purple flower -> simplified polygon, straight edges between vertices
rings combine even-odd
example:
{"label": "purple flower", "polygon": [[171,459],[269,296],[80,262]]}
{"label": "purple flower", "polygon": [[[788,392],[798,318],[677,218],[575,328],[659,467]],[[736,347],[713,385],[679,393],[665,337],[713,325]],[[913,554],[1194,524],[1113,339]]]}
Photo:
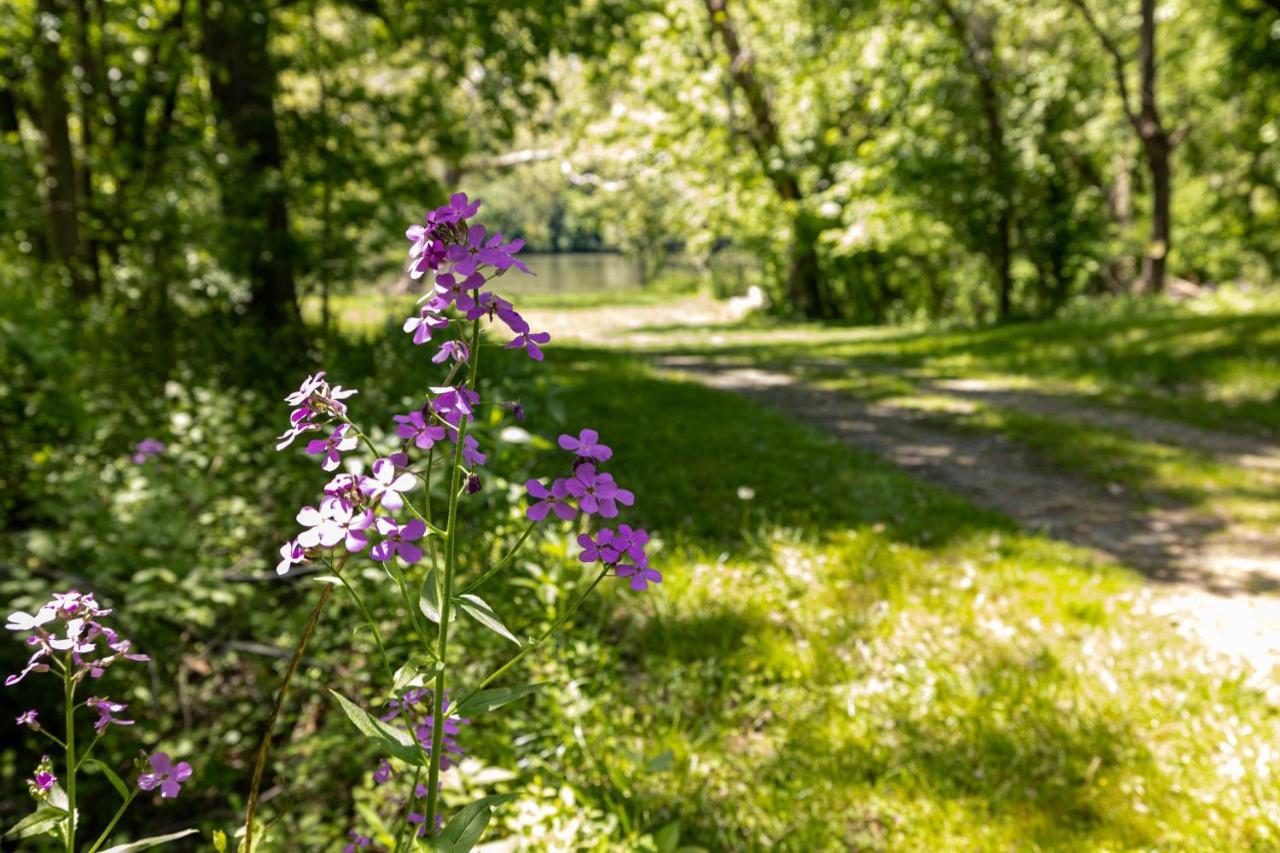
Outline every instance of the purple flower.
{"label": "purple flower", "polygon": [[123,713],[127,708],[127,704],[113,702],[107,698],[91,697],[85,702],[88,707],[96,710],[100,716],[94,725],[95,731],[101,736],[109,725],[134,725],[136,721],[117,718],[115,714]]}
{"label": "purple flower", "polygon": [[49,792],[57,781],[57,778],[48,767],[48,757],[44,756],[41,763],[43,765],[37,769],[30,781],[31,784],[37,792],[44,793]]}
{"label": "purple flower", "polygon": [[281,576],[286,575],[292,566],[306,561],[305,548],[296,540],[292,540],[283,544],[279,550],[282,559],[276,564],[276,573]]}
{"label": "purple flower", "polygon": [[533,274],[521,261],[514,257],[524,246],[524,241],[518,238],[503,244],[504,236],[499,232],[493,235],[490,240],[485,243],[485,248],[480,255],[482,262],[491,264],[500,271],[504,271],[513,266],[527,274]]}
{"label": "purple flower", "polygon": [[572,477],[565,479],[563,490],[576,499],[579,507],[588,514],[599,513],[602,517],[611,518],[618,514],[617,502],[630,507],[634,502],[634,495],[629,491],[618,488],[611,475],[606,473],[597,474],[593,463],[584,463],[577,466]]}
{"label": "purple flower", "polygon": [[161,798],[176,798],[180,792],[181,784],[192,775],[192,769],[188,763],[183,762],[173,765],[169,756],[163,752],[158,752],[150,756],[149,762],[153,772],[142,774],[138,781],[139,788],[148,792],[160,786]]}
{"label": "purple flower", "polygon": [[631,560],[638,564],[643,564],[647,563],[644,547],[649,541],[649,534],[642,528],[634,529],[626,524],[619,524],[611,540],[611,546],[617,550],[619,554],[629,556]]}
{"label": "purple flower", "polygon": [[453,270],[457,275],[470,276],[475,273],[480,264],[492,262],[484,258],[500,255],[500,251],[488,250],[484,244],[486,229],[480,225],[473,225],[468,228],[465,241],[451,246],[446,250],[445,259],[453,264]]}
{"label": "purple flower", "polygon": [[538,344],[544,345],[550,341],[550,333],[544,332],[532,333],[527,331],[520,334],[504,347],[509,350],[523,348],[534,361],[543,361],[544,355]]}
{"label": "purple flower", "polygon": [[38,712],[33,709],[24,712],[16,718],[16,724],[20,726],[26,726],[34,731],[40,731],[40,726],[38,719]]}
{"label": "purple flower", "polygon": [[482,482],[479,476],[474,473],[468,474],[468,476],[465,488],[467,494],[478,494],[482,489]]}
{"label": "purple flower", "polygon": [[436,223],[443,224],[450,224],[462,221],[475,215],[480,206],[480,201],[469,202],[466,193],[457,193],[452,195],[448,205],[438,208],[432,212],[431,220]]}
{"label": "purple flower", "polygon": [[30,673],[48,671],[49,665],[44,659],[56,652],[70,652],[74,678],[100,677],[108,666],[120,659],[140,661],[149,660],[148,656],[130,652],[131,644],[99,620],[112,613],[110,609],[99,608],[93,595],[71,591],[56,594],[33,615],[22,612],[11,613],[5,626],[11,630],[29,632],[25,642],[35,649],[21,673],[8,676],[5,681],[6,687],[18,683]]}
{"label": "purple flower", "polygon": [[416,484],[416,479],[413,474],[406,472],[397,475],[395,463],[386,457],[376,460],[372,468],[372,477],[365,477],[360,488],[364,493],[387,509],[396,510],[403,506],[402,492],[412,489]]}
{"label": "purple flower", "polygon": [[35,630],[59,617],[58,612],[52,605],[45,605],[37,611],[34,615],[19,611],[15,611],[8,616],[5,628],[12,631],[30,631]]}
{"label": "purple flower", "polygon": [[422,558],[422,550],[411,542],[422,538],[426,532],[426,525],[420,519],[412,519],[401,527],[392,519],[381,517],[376,520],[376,530],[385,538],[371,549],[371,557],[375,560],[382,562],[397,556],[406,563],[414,563]]}
{"label": "purple flower", "polygon": [[607,564],[613,564],[617,562],[620,556],[620,551],[613,539],[613,531],[607,528],[599,530],[595,540],[587,533],[580,534],[577,538],[577,542],[584,549],[579,556],[580,561],[585,563],[600,562]]}
{"label": "purple flower", "polygon": [[148,458],[164,453],[166,449],[165,443],[152,438],[146,438],[137,443],[132,459],[135,464],[142,464],[146,462]]}
{"label": "purple flower", "polygon": [[469,353],[467,345],[460,341],[450,340],[443,343],[439,349],[436,355],[431,358],[432,362],[439,364],[451,358],[458,363],[465,362],[469,357]]}
{"label": "purple flower", "polygon": [[599,434],[594,429],[583,429],[577,438],[565,434],[559,435],[558,443],[561,448],[575,453],[581,459],[595,459],[599,461],[606,461],[612,457],[612,450],[607,446],[599,442]]}
{"label": "purple flower", "polygon": [[351,841],[343,847],[343,853],[355,853],[359,849],[368,848],[372,846],[372,838],[361,835],[353,829],[347,834]]}
{"label": "purple flower", "polygon": [[477,440],[471,435],[466,435],[463,444],[463,449],[462,458],[466,465],[473,467],[481,466],[485,464],[487,460],[486,454],[480,452]]}
{"label": "purple flower", "polygon": [[298,390],[286,396],[285,401],[294,408],[290,415],[290,428],[279,436],[276,449],[282,450],[290,445],[294,439],[307,432],[318,428],[314,418],[327,418],[346,414],[347,406],[340,401],[357,393],[355,389],[344,389],[340,386],[330,387],[324,378],[324,372],[320,371],[304,380]]}
{"label": "purple flower", "polygon": [[348,437],[349,425],[341,423],[331,434],[327,440],[311,440],[306,447],[306,452],[311,455],[323,454],[324,458],[321,465],[322,469],[326,471],[334,471],[340,463],[341,459],[340,453],[355,449],[358,445],[358,439],[353,435]]}
{"label": "purple flower", "polygon": [[446,304],[454,304],[460,312],[468,312],[476,305],[474,292],[484,284],[484,277],[473,272],[460,281],[455,275],[447,273],[437,276],[435,288],[436,292]]}
{"label": "purple flower", "polygon": [[631,577],[630,588],[639,592],[645,590],[650,583],[659,584],[664,580],[662,574],[645,563],[633,565],[627,564],[619,564],[615,570],[618,577]]}
{"label": "purple flower", "polygon": [[448,318],[439,315],[436,309],[430,306],[424,306],[419,311],[418,315],[406,319],[402,327],[404,332],[413,334],[412,340],[415,345],[420,345],[430,341],[434,330],[447,328],[449,324]]}
{"label": "purple flower", "polygon": [[463,386],[442,386],[429,388],[431,392],[436,395],[432,401],[432,407],[436,414],[447,423],[456,427],[463,416],[471,417],[473,413],[472,405],[479,401],[479,395]]}
{"label": "purple flower", "polygon": [[398,424],[396,431],[398,436],[406,441],[410,441],[420,449],[430,449],[436,441],[444,440],[446,432],[443,426],[428,425],[425,415],[420,411],[414,411],[404,415],[397,415],[393,418]]}
{"label": "purple flower", "polygon": [[334,476],[324,488],[324,496],[321,501],[320,509],[323,514],[335,507],[350,511],[363,501],[362,487],[367,478],[343,472]]}
{"label": "purple flower", "polygon": [[375,783],[379,785],[384,784],[389,781],[393,774],[392,768],[389,762],[383,759],[373,773],[373,779]]}
{"label": "purple flower", "polygon": [[541,521],[546,517],[549,511],[553,511],[562,520],[571,520],[576,514],[576,510],[551,492],[538,479],[531,479],[526,481],[525,485],[528,496],[535,501],[526,509],[526,517],[533,521]]}
{"label": "purple flower", "polygon": [[296,542],[304,548],[332,547],[343,540],[349,552],[361,551],[367,543],[365,531],[373,522],[374,518],[372,510],[356,511],[332,504],[324,513],[310,506],[301,508],[297,516],[297,522],[308,528],[298,535]]}

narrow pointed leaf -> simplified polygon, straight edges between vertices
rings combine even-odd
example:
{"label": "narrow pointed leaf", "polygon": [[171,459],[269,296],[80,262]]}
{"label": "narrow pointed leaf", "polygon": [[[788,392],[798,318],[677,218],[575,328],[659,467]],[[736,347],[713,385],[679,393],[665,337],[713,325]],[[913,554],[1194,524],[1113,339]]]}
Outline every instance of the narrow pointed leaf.
{"label": "narrow pointed leaf", "polygon": [[131,853],[153,847],[191,835],[198,833],[197,829],[191,828],[182,831],[159,836],[155,836],[105,849],[100,853]]}
{"label": "narrow pointed leaf", "polygon": [[330,690],[350,720],[361,733],[380,744],[389,754],[414,766],[424,766],[425,762],[423,751],[412,739],[408,733],[378,719],[336,691]]}
{"label": "narrow pointed leaf", "polygon": [[462,717],[471,717],[485,712],[494,710],[515,700],[535,692],[545,685],[545,683],[537,683],[510,687],[496,688],[478,691],[455,707],[450,709],[451,714]]}
{"label": "narrow pointed leaf", "polygon": [[465,853],[473,848],[480,839],[492,816],[492,807],[515,800],[516,794],[500,794],[486,797],[469,804],[461,809],[445,827],[435,841],[435,849],[452,853]]}
{"label": "narrow pointed leaf", "polygon": [[55,828],[66,819],[67,814],[64,810],[50,806],[45,805],[38,808],[32,813],[18,822],[5,833],[4,837],[22,839],[46,833]]}
{"label": "narrow pointed leaf", "polygon": [[128,799],[129,795],[129,788],[115,771],[105,764],[95,759],[90,759],[88,763],[102,772],[112,786],[123,799]]}
{"label": "narrow pointed leaf", "polygon": [[483,599],[473,594],[465,594],[458,597],[458,606],[471,617],[485,627],[519,646],[520,642],[504,625],[490,606]]}

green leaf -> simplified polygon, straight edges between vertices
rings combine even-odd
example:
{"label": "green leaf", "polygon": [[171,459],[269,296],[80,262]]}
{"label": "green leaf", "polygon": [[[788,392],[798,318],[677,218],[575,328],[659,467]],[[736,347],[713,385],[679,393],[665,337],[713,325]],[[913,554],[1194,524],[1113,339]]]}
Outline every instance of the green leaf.
{"label": "green leaf", "polygon": [[457,602],[459,607],[470,616],[485,627],[519,646],[521,645],[520,641],[509,631],[489,605],[481,598],[473,594],[465,594],[458,597]]}
{"label": "green leaf", "polygon": [[[441,608],[438,595],[437,585],[438,571],[433,567],[427,571],[420,591],[419,606],[423,614],[432,622],[438,624],[440,620]],[[456,618],[456,614],[450,613],[450,623]]]}
{"label": "green leaf", "polygon": [[450,710],[452,715],[469,717],[497,709],[510,702],[535,692],[544,686],[546,682],[509,687],[497,688],[478,691]]}
{"label": "green leaf", "polygon": [[42,805],[34,812],[17,823],[6,832],[3,837],[21,839],[46,833],[54,829],[67,818],[67,812],[61,809],[46,805]]}
{"label": "green leaf", "polygon": [[393,676],[393,683],[392,692],[398,694],[406,688],[411,686],[420,687],[423,683],[422,672],[416,661],[410,661],[396,670]]}
{"label": "green leaf", "polygon": [[393,756],[414,766],[425,766],[425,759],[423,751],[413,740],[408,733],[379,720],[334,690],[329,691],[337,699],[344,712],[359,731],[368,737],[380,743]]}
{"label": "green leaf", "polygon": [[658,853],[674,853],[677,849],[681,832],[681,825],[678,819],[667,824],[660,829],[653,833],[653,840]]}
{"label": "green leaf", "polygon": [[128,787],[117,773],[108,766],[97,759],[89,759],[88,764],[100,770],[120,796],[123,799],[128,799],[130,791]]}
{"label": "green leaf", "polygon": [[467,805],[459,811],[434,841],[435,849],[452,853],[464,853],[471,850],[480,839],[492,816],[492,807],[518,798],[514,793],[488,796]]}
{"label": "green leaf", "polygon": [[179,832],[158,836],[154,836],[105,849],[100,853],[128,853],[143,850],[194,834],[198,833],[197,829],[191,828]]}

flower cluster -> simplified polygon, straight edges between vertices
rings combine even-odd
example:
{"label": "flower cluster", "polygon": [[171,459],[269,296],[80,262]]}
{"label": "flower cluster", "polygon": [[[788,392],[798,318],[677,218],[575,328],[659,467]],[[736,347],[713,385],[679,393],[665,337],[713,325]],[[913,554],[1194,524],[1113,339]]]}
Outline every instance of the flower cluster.
{"label": "flower cluster", "polygon": [[[120,660],[147,661],[150,657],[131,651],[132,643],[101,622],[112,610],[100,608],[92,594],[83,594],[73,591],[57,594],[33,614],[18,611],[9,614],[5,628],[12,631],[27,632],[26,644],[35,649],[23,670],[6,678],[5,686],[13,686],[32,672],[49,671],[51,661],[60,668],[66,667],[68,676],[78,681],[85,677],[100,678],[109,666]],[[65,664],[61,655],[67,656]]]}
{"label": "flower cluster", "polygon": [[[525,514],[531,521],[542,521],[551,512],[562,520],[572,520],[580,512],[587,516],[598,515],[603,518],[616,518],[619,513],[618,505],[633,506],[634,493],[618,486],[610,474],[598,471],[597,464],[612,459],[612,449],[601,443],[597,430],[583,429],[578,436],[560,435],[558,442],[560,447],[575,454],[572,470],[569,476],[555,479],[549,488],[537,479],[528,480],[524,485],[531,502]],[[619,577],[631,577],[631,589],[642,591],[651,583],[662,583],[662,574],[649,566],[644,547],[649,541],[648,532],[621,523],[616,529],[601,528],[594,539],[589,533],[582,533],[577,540],[584,549],[579,560],[589,563],[599,563]]]}
{"label": "flower cluster", "polygon": [[135,445],[135,451],[132,457],[132,461],[136,464],[140,465],[145,463],[149,458],[163,454],[167,448],[165,443],[152,438],[146,438]]}
{"label": "flower cluster", "polygon": [[[325,371],[320,371],[306,378],[297,391],[288,395],[284,400],[293,408],[290,415],[290,427],[277,438],[277,450],[281,450],[288,446],[300,435],[320,428],[322,424],[345,416],[348,407],[341,401],[357,393],[357,391],[336,386],[331,387],[325,379]],[[326,465],[329,459],[328,453],[318,448],[316,441],[312,441],[307,448],[308,453],[326,453]],[[355,442],[341,448],[347,450],[355,448]],[[336,460],[325,470],[331,470],[338,465]],[[337,436],[340,443],[345,431]],[[322,447],[328,444],[324,441],[319,441]]]}

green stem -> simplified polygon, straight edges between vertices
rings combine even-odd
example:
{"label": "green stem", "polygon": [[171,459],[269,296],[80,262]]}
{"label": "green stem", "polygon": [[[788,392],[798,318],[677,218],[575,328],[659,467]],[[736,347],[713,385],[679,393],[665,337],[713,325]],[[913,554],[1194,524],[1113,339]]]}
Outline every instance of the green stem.
{"label": "green stem", "polygon": [[[315,629],[324,606],[332,592],[334,586],[326,584],[310,616],[307,624],[291,659],[266,726],[256,759],[246,813],[246,829],[244,841],[245,853],[251,853],[253,840],[253,822],[263,774],[271,744],[273,729],[284,703],[288,689],[307,645]],[[341,561],[344,567],[349,555]]]}
{"label": "green stem", "polygon": [[95,853],[103,843],[105,843],[115,826],[137,795],[139,789],[135,788],[129,794],[110,821],[102,833],[89,849],[86,853]]}
{"label": "green stem", "polygon": [[77,764],[75,750],[74,715],[75,703],[74,699],[75,689],[75,680],[71,670],[70,654],[64,671],[65,733],[67,771],[66,788],[68,803],[68,819],[66,837],[68,853],[74,853],[77,820],[76,777]]}
{"label": "green stem", "polygon": [[92,751],[102,736],[98,733],[90,744],[81,754],[76,761],[76,768],[81,767]]}
{"label": "green stem", "polygon": [[412,812],[413,802],[417,786],[418,786],[421,774],[421,767],[416,767],[406,803],[404,821],[400,832],[397,836],[395,849],[396,853],[403,849],[408,840],[409,830],[410,826],[409,817]]}
{"label": "green stem", "polygon": [[[443,706],[446,677],[447,649],[458,536],[457,515],[461,489],[462,453],[467,432],[468,420],[464,414],[459,421],[455,443],[446,531],[444,580],[441,592],[437,658],[438,662],[433,697],[433,718],[431,749],[429,758],[426,821],[429,830],[434,832],[443,734]],[[474,322],[469,356],[470,368],[467,386],[474,388],[478,371],[479,350],[478,345],[480,324],[478,320]]]}
{"label": "green stem", "polygon": [[[379,630],[362,598],[356,590],[345,578],[340,570],[334,569],[335,575],[352,598],[370,629],[386,670],[389,677],[394,681],[394,669],[391,665],[390,659],[386,650]],[[325,564],[333,569],[333,565],[326,560]]]}
{"label": "green stem", "polygon": [[483,574],[463,587],[458,594],[465,594],[477,588],[508,564],[516,555],[535,527],[536,523],[532,521],[522,533],[510,550],[502,558]]}
{"label": "green stem", "polygon": [[604,567],[582,595],[559,617],[555,620],[549,628],[536,638],[527,643],[519,652],[499,668],[451,705],[456,708],[464,704],[477,693],[504,674],[527,654],[542,644],[572,616],[608,573],[608,567]]}

